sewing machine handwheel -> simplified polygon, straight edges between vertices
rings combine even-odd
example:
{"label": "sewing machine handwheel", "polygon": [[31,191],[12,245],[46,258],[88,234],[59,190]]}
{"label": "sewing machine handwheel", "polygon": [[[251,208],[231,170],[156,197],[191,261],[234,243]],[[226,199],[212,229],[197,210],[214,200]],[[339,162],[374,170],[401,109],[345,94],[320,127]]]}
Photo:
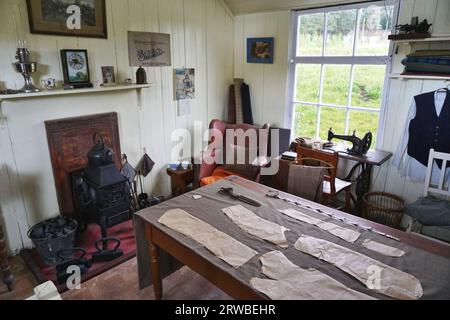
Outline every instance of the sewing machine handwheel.
{"label": "sewing machine handwheel", "polygon": [[373,136],[371,132],[369,132],[364,136],[363,141],[363,154],[365,154],[370,148],[372,143],[373,137]]}

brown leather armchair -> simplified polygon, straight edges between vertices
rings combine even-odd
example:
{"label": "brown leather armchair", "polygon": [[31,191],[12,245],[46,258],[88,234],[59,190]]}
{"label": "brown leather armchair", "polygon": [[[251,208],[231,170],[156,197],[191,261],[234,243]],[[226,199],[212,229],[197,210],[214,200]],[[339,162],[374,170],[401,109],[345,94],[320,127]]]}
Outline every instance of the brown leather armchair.
{"label": "brown leather armchair", "polygon": [[[213,147],[214,137],[210,137],[210,139],[207,150],[202,152],[200,156],[201,163],[194,165],[194,183],[197,187],[205,184],[200,182],[205,178],[213,176],[216,170],[220,168],[228,172],[256,182],[260,182],[260,170],[263,163],[256,165],[253,162],[254,159],[249,159],[248,154],[246,154],[246,159],[245,164],[225,163],[227,148],[232,147],[249,149],[249,143],[247,137],[245,140],[245,145],[240,145],[242,142],[235,136],[233,141],[226,141],[227,139],[226,130],[236,130],[240,129],[246,132],[249,130],[255,130],[258,142],[257,147],[257,156],[266,156],[269,138],[270,125],[266,124],[262,127],[245,124],[228,124],[220,120],[211,120],[209,128],[218,130],[222,135],[223,145],[221,150]],[[210,163],[204,160],[207,157],[215,157],[217,153],[219,159],[223,159],[223,164],[214,163]],[[265,129],[267,133],[260,135],[259,129]],[[265,147],[265,150],[259,150],[260,146]],[[261,144],[260,139],[265,139]],[[218,154],[219,151],[223,154]]]}

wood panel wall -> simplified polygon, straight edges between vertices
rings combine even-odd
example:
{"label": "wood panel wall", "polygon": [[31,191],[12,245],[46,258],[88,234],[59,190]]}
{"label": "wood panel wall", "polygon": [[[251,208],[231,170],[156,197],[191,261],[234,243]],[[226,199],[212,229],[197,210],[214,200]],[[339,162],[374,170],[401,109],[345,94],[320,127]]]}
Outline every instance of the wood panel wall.
{"label": "wood panel wall", "polygon": [[[235,17],[234,74],[235,78],[243,78],[250,86],[254,119],[255,123],[260,124],[269,123],[276,126],[284,126],[285,102],[288,68],[288,53],[291,15],[290,11],[275,12],[245,15]],[[246,62],[247,56],[247,38],[252,38],[255,37],[275,37],[275,51],[273,64],[251,64]]]}
{"label": "wood panel wall", "polygon": [[[10,248],[13,252],[30,245],[25,232],[32,225],[58,213],[52,173],[47,165],[48,153],[42,121],[64,117],[115,111],[119,114],[122,151],[127,152],[132,164],[136,164],[145,149],[157,164],[150,177],[145,180],[145,191],[157,195],[166,195],[170,193],[169,182],[164,170],[171,157],[172,142],[171,135],[175,129],[192,129],[194,121],[201,121],[205,129],[211,119],[223,117],[226,111],[228,86],[233,79],[233,42],[234,18],[221,0],[106,0],[108,39],[97,39],[29,34],[26,0],[0,0],[0,88],[20,88],[23,84],[23,78],[14,72],[11,65],[14,60],[16,40],[26,39],[32,56],[39,63],[38,72],[34,77],[35,83],[39,83],[41,79],[51,77],[62,80],[59,49],[88,49],[91,77],[96,84],[101,83],[101,66],[114,66],[120,83],[127,78],[135,78],[136,68],[128,67],[127,30],[171,33],[172,46],[172,67],[146,68],[148,79],[153,85],[150,89],[144,89],[142,93],[142,106],[138,106],[136,94],[132,92],[113,93],[106,95],[40,99],[5,104],[4,111],[8,118],[7,127],[0,130],[0,219],[6,227]],[[178,116],[177,105],[173,97],[173,68],[192,67],[196,69],[196,99],[191,101],[191,115]]]}

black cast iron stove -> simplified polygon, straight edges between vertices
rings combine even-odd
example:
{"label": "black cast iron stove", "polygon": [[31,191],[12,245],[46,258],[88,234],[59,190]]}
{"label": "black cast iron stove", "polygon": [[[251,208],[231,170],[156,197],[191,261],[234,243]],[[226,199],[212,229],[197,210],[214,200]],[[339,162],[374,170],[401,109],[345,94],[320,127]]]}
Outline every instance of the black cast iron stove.
{"label": "black cast iron stove", "polygon": [[92,221],[100,225],[103,238],[107,237],[107,229],[132,218],[133,211],[132,204],[132,199],[129,182],[118,169],[114,163],[114,154],[112,150],[106,146],[103,138],[99,134],[94,134],[94,147],[87,153],[88,161],[88,165],[84,170],[73,175],[73,186],[78,214],[78,219],[82,227],[81,229],[85,229],[87,221]]}

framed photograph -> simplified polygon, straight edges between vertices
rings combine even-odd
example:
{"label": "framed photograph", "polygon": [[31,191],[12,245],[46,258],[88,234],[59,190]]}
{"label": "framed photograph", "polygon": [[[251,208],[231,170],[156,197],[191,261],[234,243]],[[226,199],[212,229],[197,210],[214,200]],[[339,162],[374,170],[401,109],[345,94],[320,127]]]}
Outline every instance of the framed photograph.
{"label": "framed photograph", "polygon": [[265,63],[269,64],[273,63],[274,59],[274,38],[247,38],[247,63]]}
{"label": "framed photograph", "polygon": [[67,50],[61,50],[61,62],[63,71],[64,81],[65,84],[73,85],[77,85],[90,84],[90,78],[88,58],[87,50],[73,49]]}
{"label": "framed photograph", "polygon": [[102,73],[103,85],[107,86],[111,86],[116,85],[114,67],[112,66],[103,66],[102,68],[101,66]]}
{"label": "framed photograph", "polygon": [[195,99],[195,69],[191,68],[178,68],[174,70],[174,79],[175,85],[174,83],[175,93],[175,100]]}
{"label": "framed photograph", "polygon": [[107,26],[106,19],[105,0],[27,0],[28,15],[30,28],[30,33],[86,37],[107,38]]}
{"label": "framed photograph", "polygon": [[131,67],[150,67],[171,66],[171,45],[170,34],[128,31],[129,62]]}

